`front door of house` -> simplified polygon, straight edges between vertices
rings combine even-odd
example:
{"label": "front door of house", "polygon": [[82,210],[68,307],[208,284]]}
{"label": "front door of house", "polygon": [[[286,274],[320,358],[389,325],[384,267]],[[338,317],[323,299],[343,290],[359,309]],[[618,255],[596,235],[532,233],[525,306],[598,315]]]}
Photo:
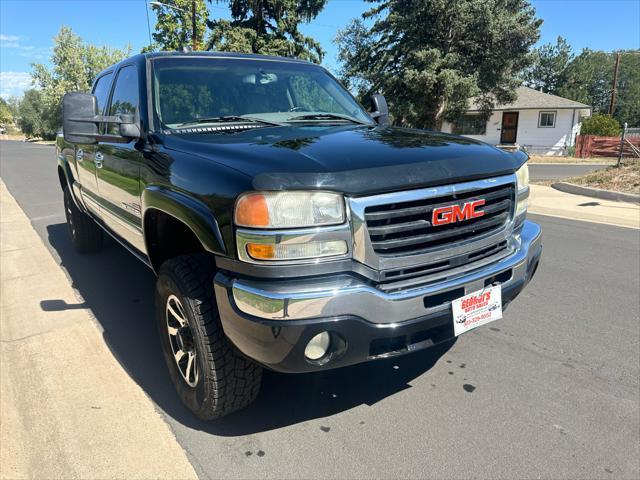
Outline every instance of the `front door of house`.
{"label": "front door of house", "polygon": [[512,144],[516,142],[519,112],[503,112],[502,122],[501,137],[500,142],[503,144]]}

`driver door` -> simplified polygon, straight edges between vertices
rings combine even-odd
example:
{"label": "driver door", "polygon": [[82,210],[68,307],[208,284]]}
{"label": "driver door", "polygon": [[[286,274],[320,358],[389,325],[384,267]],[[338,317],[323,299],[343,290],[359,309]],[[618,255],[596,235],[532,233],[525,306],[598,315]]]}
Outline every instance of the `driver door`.
{"label": "driver door", "polygon": [[[100,196],[101,218],[107,227],[141,253],[146,252],[142,231],[140,175],[140,168],[144,159],[137,140],[132,140],[127,143],[100,142],[96,154],[101,160],[96,170],[99,196]],[[106,114],[110,116],[116,116],[129,113],[139,120],[139,109],[140,89],[138,72],[136,65],[125,65],[120,68],[117,74],[113,91]],[[107,124],[107,135],[119,135],[118,124]]]}
{"label": "driver door", "polygon": [[[84,204],[95,216],[100,217],[100,202],[97,181],[97,171],[100,157],[96,158],[98,151],[98,144],[75,144],[75,153],[77,177],[80,188],[81,196]],[[96,96],[99,114],[103,114],[108,99],[113,77],[113,72],[109,72],[99,78],[95,81],[92,93]]]}

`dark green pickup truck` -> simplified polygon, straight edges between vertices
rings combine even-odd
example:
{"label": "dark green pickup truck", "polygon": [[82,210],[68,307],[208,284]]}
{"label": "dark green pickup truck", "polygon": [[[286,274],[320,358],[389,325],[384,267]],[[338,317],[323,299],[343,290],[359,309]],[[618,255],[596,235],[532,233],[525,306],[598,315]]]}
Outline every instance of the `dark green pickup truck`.
{"label": "dark green pickup truck", "polygon": [[539,226],[525,219],[529,196],[527,154],[505,152],[469,138],[389,126],[387,104],[380,94],[372,97],[373,114],[368,112],[322,67],[293,59],[241,54],[164,52],[134,56],[99,73],[91,93],[68,93],[63,99],[64,133],[57,142],[58,168],[71,240],[79,252],[98,252],[106,232],[157,273],[156,318],[169,373],[184,404],[202,419],[218,418],[251,403],[259,392],[262,367],[284,372],[310,372],[393,356],[426,348],[501,317],[503,310],[534,276],[542,252]]}

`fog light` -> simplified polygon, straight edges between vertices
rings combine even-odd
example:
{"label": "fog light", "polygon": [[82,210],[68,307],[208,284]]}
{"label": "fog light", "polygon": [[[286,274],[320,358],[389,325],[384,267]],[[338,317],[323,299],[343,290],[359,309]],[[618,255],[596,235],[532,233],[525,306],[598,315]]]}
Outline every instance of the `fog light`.
{"label": "fog light", "polygon": [[330,344],[330,334],[325,331],[315,336],[310,340],[305,349],[305,355],[308,359],[313,360],[318,360],[324,356],[327,352],[329,348]]}

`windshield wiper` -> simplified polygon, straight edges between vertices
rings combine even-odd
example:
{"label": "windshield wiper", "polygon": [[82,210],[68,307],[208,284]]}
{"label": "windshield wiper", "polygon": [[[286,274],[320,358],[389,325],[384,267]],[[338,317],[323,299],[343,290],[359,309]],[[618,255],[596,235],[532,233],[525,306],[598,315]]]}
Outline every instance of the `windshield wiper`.
{"label": "windshield wiper", "polygon": [[178,125],[177,128],[201,124],[204,123],[212,123],[216,122],[221,123],[240,122],[251,123],[258,123],[271,126],[282,126],[282,124],[268,121],[259,118],[248,116],[241,116],[230,115],[226,116],[205,117],[196,119],[192,121],[186,122]]}
{"label": "windshield wiper", "polygon": [[369,123],[357,119],[346,115],[330,113],[316,113],[312,114],[307,114],[298,116],[290,117],[287,121],[308,120],[340,120],[349,121],[353,123],[361,124],[365,125],[369,125]]}

